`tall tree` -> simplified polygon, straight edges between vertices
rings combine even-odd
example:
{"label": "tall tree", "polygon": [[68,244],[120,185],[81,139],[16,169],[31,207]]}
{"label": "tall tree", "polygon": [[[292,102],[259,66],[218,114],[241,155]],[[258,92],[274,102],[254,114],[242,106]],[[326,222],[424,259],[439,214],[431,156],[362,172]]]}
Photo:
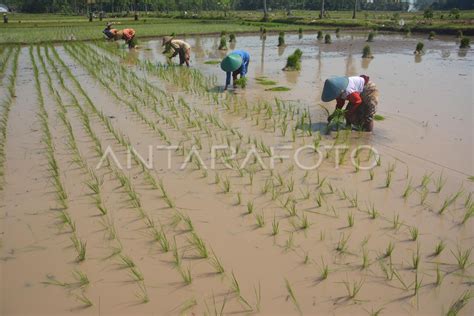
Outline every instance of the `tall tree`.
{"label": "tall tree", "polygon": [[264,15],[263,20],[266,21],[268,20],[267,2],[267,0],[263,0],[263,5]]}
{"label": "tall tree", "polygon": [[322,20],[324,17],[324,10],[325,10],[324,8],[325,4],[325,0],[321,0],[321,4],[320,17]]}
{"label": "tall tree", "polygon": [[353,11],[352,19],[356,19],[356,13],[358,1],[356,0],[354,0],[354,4]]}

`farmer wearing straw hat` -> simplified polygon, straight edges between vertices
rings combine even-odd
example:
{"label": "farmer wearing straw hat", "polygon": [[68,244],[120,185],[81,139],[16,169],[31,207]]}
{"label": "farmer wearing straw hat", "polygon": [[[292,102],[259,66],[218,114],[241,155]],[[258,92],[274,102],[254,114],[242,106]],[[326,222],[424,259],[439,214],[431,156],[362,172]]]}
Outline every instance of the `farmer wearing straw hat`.
{"label": "farmer wearing straw hat", "polygon": [[190,66],[190,62],[191,46],[186,42],[182,40],[176,39],[170,36],[165,36],[164,38],[163,36],[163,41],[162,46],[166,45],[167,49],[164,51],[173,50],[172,55],[171,53],[170,59],[176,57],[174,56],[179,55],[180,63],[182,66],[185,62],[188,67]]}
{"label": "farmer wearing straw hat", "polygon": [[247,73],[250,60],[250,56],[248,52],[241,50],[234,50],[224,58],[221,63],[221,69],[226,72],[226,82],[224,90],[227,90],[228,85],[230,85],[231,81],[231,74],[233,79],[234,85],[234,89],[236,86],[235,82],[239,74],[241,78],[245,77]]}
{"label": "farmer wearing straw hat", "polygon": [[105,28],[103,31],[108,40],[114,40],[116,39],[117,29],[113,29],[112,26],[115,23],[109,22],[108,21]]}
{"label": "farmer wearing straw hat", "polygon": [[[349,101],[345,111],[346,125],[355,125],[360,127],[365,131],[369,132],[373,130],[373,119],[378,103],[378,91],[375,85],[368,76],[362,75],[361,76],[343,77],[334,77],[326,80],[324,86],[321,99],[325,102],[329,102],[336,99],[336,109],[342,109],[345,104],[345,100]],[[334,117],[334,113],[327,118],[329,123]]]}

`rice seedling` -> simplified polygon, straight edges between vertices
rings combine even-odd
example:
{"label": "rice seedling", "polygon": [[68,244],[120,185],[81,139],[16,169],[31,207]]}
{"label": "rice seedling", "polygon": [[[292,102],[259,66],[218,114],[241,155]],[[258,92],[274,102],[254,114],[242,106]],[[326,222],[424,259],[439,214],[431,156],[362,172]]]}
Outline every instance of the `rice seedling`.
{"label": "rice seedling", "polygon": [[323,35],[322,31],[318,31],[317,35],[317,39],[319,40],[323,39]]}
{"label": "rice seedling", "polygon": [[257,214],[255,215],[257,227],[261,228],[265,226],[265,220],[264,215],[262,212],[261,214]]}
{"label": "rice seedling", "polygon": [[414,190],[414,188],[413,188],[411,183],[411,179],[410,179],[406,186],[402,195],[403,199],[404,197],[405,202]]}
{"label": "rice seedling", "polygon": [[328,277],[330,271],[329,268],[328,264],[325,263],[323,258],[321,258],[320,275],[321,280],[326,280]]}
{"label": "rice seedling", "polygon": [[190,245],[194,247],[198,254],[201,258],[207,258],[210,256],[209,255],[205,242],[194,232],[191,233],[191,238],[188,238],[188,241]]}
{"label": "rice seedling", "polygon": [[347,250],[348,246],[347,244],[350,238],[350,235],[346,236],[345,235],[344,233],[341,233],[339,240],[336,247],[336,251],[340,252],[341,253],[345,253]]}
{"label": "rice seedling", "polygon": [[469,206],[471,207],[466,208],[466,210],[462,220],[461,223],[464,224],[472,217],[474,217],[474,205]]}
{"label": "rice seedling", "polygon": [[464,193],[462,192],[464,191],[460,190],[459,191],[447,197],[443,203],[443,204],[438,212],[438,214],[443,214],[446,209],[450,206],[454,204],[459,197]]}
{"label": "rice seedling", "polygon": [[420,205],[424,205],[429,193],[429,190],[428,189],[423,187],[422,189],[421,187],[420,196]]}
{"label": "rice seedling", "polygon": [[422,280],[423,279],[419,280],[418,275],[418,271],[416,271],[414,285],[414,294],[412,295],[417,296],[420,288],[421,288],[422,284]]}
{"label": "rice seedling", "polygon": [[231,287],[233,291],[236,295],[240,296],[241,294],[240,286],[233,271],[232,272]]}
{"label": "rice seedling", "polygon": [[322,194],[319,192],[315,197],[315,201],[318,208],[322,206]]}
{"label": "rice seedling", "polygon": [[436,177],[435,184],[436,187],[435,191],[436,193],[440,193],[442,189],[445,185],[447,180],[446,178],[443,178],[443,174],[441,173],[437,179]]}
{"label": "rice seedling", "polygon": [[367,40],[367,42],[373,42],[373,41],[375,34],[375,33],[371,31],[372,32],[369,32]]}
{"label": "rice seedling", "polygon": [[293,54],[292,54],[287,58],[287,62],[283,70],[290,71],[297,71],[301,69],[301,64],[302,52],[300,49],[296,49]]}
{"label": "rice seedling", "polygon": [[210,264],[213,266],[217,273],[221,274],[225,272],[225,271],[224,267],[222,263],[217,256],[213,250],[211,248],[212,256],[210,259]]}
{"label": "rice seedling", "polygon": [[353,299],[357,296],[361,289],[364,283],[364,281],[362,278],[361,280],[357,282],[358,281],[349,282],[351,281],[344,281],[343,284],[344,284],[349,298]]}
{"label": "rice seedling", "polygon": [[288,237],[289,238],[285,241],[285,245],[284,247],[286,251],[293,249],[294,245],[294,240],[293,233],[291,232]]}
{"label": "rice seedling", "polygon": [[276,220],[276,217],[274,217],[272,224],[272,236],[274,236],[278,235],[279,231],[279,221]]}
{"label": "rice seedling", "polygon": [[218,49],[221,50],[225,50],[229,49],[227,47],[227,40],[225,36],[221,36],[221,37]]}
{"label": "rice seedling", "polygon": [[302,218],[301,216],[301,221],[299,227],[301,230],[305,230],[309,228],[311,224],[308,219],[306,215],[307,214],[303,214]]}
{"label": "rice seedling", "polygon": [[391,257],[395,247],[395,244],[391,241],[390,241],[385,251],[384,256],[386,258]]}
{"label": "rice seedling", "polygon": [[254,211],[254,202],[252,201],[248,201],[247,204],[247,214],[252,214]]}
{"label": "rice seedling", "polygon": [[278,41],[278,47],[286,46],[285,45],[285,33],[283,32],[279,32]]}
{"label": "rice seedling", "polygon": [[389,188],[391,184],[392,180],[392,170],[390,168],[386,170],[386,171],[385,188]]}
{"label": "rice seedling", "polygon": [[420,185],[421,186],[419,187],[426,188],[429,183],[430,183],[432,179],[431,180],[432,176],[432,172],[431,174],[427,174],[423,175]]}
{"label": "rice seedling", "polygon": [[300,315],[301,313],[302,315],[302,311],[300,306],[297,300],[295,293],[287,279],[285,279],[285,285],[287,290],[288,296],[291,300],[295,306]]}
{"label": "rice seedling", "polygon": [[86,308],[89,307],[93,306],[93,302],[86,296],[84,292],[83,292],[79,295],[75,294],[74,296],[76,300],[82,303]]}
{"label": "rice seedling", "polygon": [[261,285],[259,281],[258,288],[258,290],[254,285],[254,293],[256,302],[255,305],[255,310],[258,312],[262,311],[261,310],[261,301],[262,297],[261,292]]}
{"label": "rice seedling", "polygon": [[290,178],[287,184],[288,193],[289,192],[293,192],[294,188],[294,179],[292,178]]}
{"label": "rice seedling", "polygon": [[436,279],[435,284],[436,286],[440,286],[441,285],[444,278],[439,268],[439,264],[437,264],[436,267]]}
{"label": "rice seedling", "polygon": [[274,87],[270,88],[264,90],[266,91],[281,92],[291,91],[290,90],[292,89],[285,86],[276,86],[278,87]]}
{"label": "rice seedling", "polygon": [[170,243],[167,237],[167,236],[163,230],[162,228],[161,231],[154,231],[155,233],[155,240],[158,241],[159,244],[163,253],[167,253],[170,249]]}
{"label": "rice seedling", "polygon": [[392,221],[392,227],[394,230],[398,230],[401,227],[402,223],[400,220],[399,215],[400,214],[394,214]]}
{"label": "rice seedling", "polygon": [[89,285],[90,282],[86,274],[85,273],[78,270],[74,270],[73,273],[73,277],[76,279],[78,288],[79,287],[84,287],[88,285]]}
{"label": "rice seedling", "polygon": [[409,231],[411,238],[412,241],[416,241],[418,238],[418,236],[419,232],[417,227],[409,227]]}
{"label": "rice seedling", "polygon": [[414,52],[414,54],[419,55],[423,54],[424,48],[424,43],[420,42],[418,42],[416,46],[416,48]]}
{"label": "rice seedling", "polygon": [[376,209],[374,204],[373,203],[367,211],[371,219],[376,219],[379,214],[379,213]]}
{"label": "rice seedling", "polygon": [[123,267],[126,268],[134,268],[136,266],[133,260],[129,257],[125,255],[119,255],[119,257],[121,261]]}
{"label": "rice seedling", "polygon": [[459,269],[463,270],[468,266],[470,265],[469,260],[471,252],[472,249],[463,249],[459,246],[458,246],[455,252],[451,250],[451,252],[455,258]]}
{"label": "rice seedling", "polygon": [[230,182],[228,178],[227,177],[222,181],[224,193],[229,193],[230,191]]}
{"label": "rice seedling", "polygon": [[209,307],[206,300],[205,302],[206,310],[205,315],[223,316],[224,315],[224,311],[227,301],[227,296],[224,297],[222,304],[220,307],[220,309],[218,309],[214,294],[212,300],[214,308],[212,311]]}
{"label": "rice seedling", "polygon": [[471,290],[467,290],[455,301],[453,302],[448,311],[446,315],[449,316],[456,316],[468,303],[474,296],[473,292]]}
{"label": "rice seedling", "polygon": [[84,261],[86,256],[86,252],[87,242],[80,240],[77,238],[76,234],[74,234],[71,236],[71,240],[76,250],[77,254],[76,261],[80,262]]}
{"label": "rice seedling", "polygon": [[419,244],[417,244],[417,246],[416,253],[415,251],[412,255],[412,267],[414,270],[418,270],[419,265],[420,261],[420,251]]}
{"label": "rice seedling", "polygon": [[366,247],[362,247],[362,269],[365,269],[370,265],[370,261],[368,251]]}
{"label": "rice seedling", "polygon": [[354,223],[354,215],[351,211],[351,213],[348,213],[347,218],[348,223],[348,227],[353,227]]}
{"label": "rice seedling", "polygon": [[297,204],[294,200],[290,202],[290,198],[288,196],[287,203],[285,203],[286,212],[287,211],[289,216],[292,217],[297,216]]}
{"label": "rice seedling", "polygon": [[[192,298],[187,300],[180,306],[179,313],[181,315],[187,315],[187,312],[194,307],[198,305],[197,300],[194,298]],[[214,314],[217,315],[217,314],[218,313]]]}
{"label": "rice seedling", "polygon": [[364,46],[362,53],[362,58],[370,58],[368,59],[374,58],[374,57],[371,52],[371,47],[369,45],[365,45],[367,46]]}
{"label": "rice seedling", "polygon": [[444,241],[442,240],[440,241],[439,241],[435,247],[434,254],[434,256],[436,256],[440,255],[443,250],[445,249],[446,245]]}
{"label": "rice seedling", "polygon": [[462,37],[461,39],[459,48],[463,49],[471,47],[470,46],[470,39],[467,37]]}
{"label": "rice seedling", "polygon": [[331,44],[332,40],[331,41],[331,36],[330,34],[326,34],[324,37],[324,40],[325,44]]}
{"label": "rice seedling", "polygon": [[429,40],[433,40],[434,39],[436,34],[435,33],[434,31],[430,31],[428,38]]}
{"label": "rice seedling", "polygon": [[192,283],[192,278],[191,271],[189,267],[185,268],[179,267],[179,269],[178,270],[182,278],[185,285],[188,285]]}
{"label": "rice seedling", "polygon": [[144,277],[141,271],[136,267],[133,267],[129,269],[129,273],[132,279],[137,282],[139,281],[143,281],[144,279]]}
{"label": "rice seedling", "polygon": [[149,302],[149,298],[145,285],[144,286],[143,282],[138,282],[139,292],[135,293],[135,295],[143,305]]}

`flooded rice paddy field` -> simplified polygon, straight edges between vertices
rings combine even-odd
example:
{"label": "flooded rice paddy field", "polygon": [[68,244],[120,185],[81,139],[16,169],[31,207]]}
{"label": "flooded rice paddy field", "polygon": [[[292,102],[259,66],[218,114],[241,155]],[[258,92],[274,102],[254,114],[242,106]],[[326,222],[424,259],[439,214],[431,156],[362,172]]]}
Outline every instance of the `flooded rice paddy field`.
{"label": "flooded rice paddy field", "polygon": [[[218,37],[186,37],[193,47],[192,68],[162,67],[161,39],[141,43],[142,48],[135,52],[122,51],[113,43],[75,43],[56,46],[1,47],[2,150],[1,257],[1,314],[32,315],[130,315],[203,314],[324,315],[407,314],[441,315],[461,307],[460,314],[471,315],[473,224],[472,181],[467,178],[473,175],[472,90],[473,51],[460,51],[454,38],[427,39],[380,33],[371,44],[374,60],[361,59],[366,34],[343,33],[328,46],[316,40],[316,34],[286,35],[286,48],[277,48],[277,36],[238,36],[235,46],[251,53],[248,88],[221,92],[225,77],[218,67],[204,62],[221,59],[226,52],[217,51]],[[326,115],[319,100],[323,82],[328,76],[368,74],[380,90],[379,112],[386,120],[376,122],[374,134],[336,130],[326,135]],[[282,72],[287,57],[298,47],[304,52],[301,72]],[[263,76],[291,89],[286,92],[272,92],[255,80]],[[424,41],[426,54],[416,57],[412,53],[418,41]],[[351,152],[356,163],[376,165],[371,171],[355,168],[351,162]],[[352,151],[360,145],[374,146],[380,157],[367,150]],[[305,170],[297,165],[312,166],[321,158],[319,169]],[[212,147],[222,145],[233,149],[219,149],[213,162]],[[288,156],[271,160],[271,146],[278,146],[273,155]],[[337,144],[349,147],[338,151]]]}

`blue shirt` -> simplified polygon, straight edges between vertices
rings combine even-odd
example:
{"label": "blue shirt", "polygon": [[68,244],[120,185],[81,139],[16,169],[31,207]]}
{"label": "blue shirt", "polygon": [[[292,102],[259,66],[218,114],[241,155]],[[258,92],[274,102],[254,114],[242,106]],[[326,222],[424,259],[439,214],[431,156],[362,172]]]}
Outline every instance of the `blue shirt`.
{"label": "blue shirt", "polygon": [[[231,54],[235,54],[240,55],[243,61],[241,67],[237,70],[235,71],[240,71],[240,73],[241,77],[245,77],[248,70],[249,63],[250,61],[250,57],[249,53],[243,50],[236,50],[229,53]],[[231,81],[231,72],[227,72],[226,75],[226,85],[230,85]]]}

